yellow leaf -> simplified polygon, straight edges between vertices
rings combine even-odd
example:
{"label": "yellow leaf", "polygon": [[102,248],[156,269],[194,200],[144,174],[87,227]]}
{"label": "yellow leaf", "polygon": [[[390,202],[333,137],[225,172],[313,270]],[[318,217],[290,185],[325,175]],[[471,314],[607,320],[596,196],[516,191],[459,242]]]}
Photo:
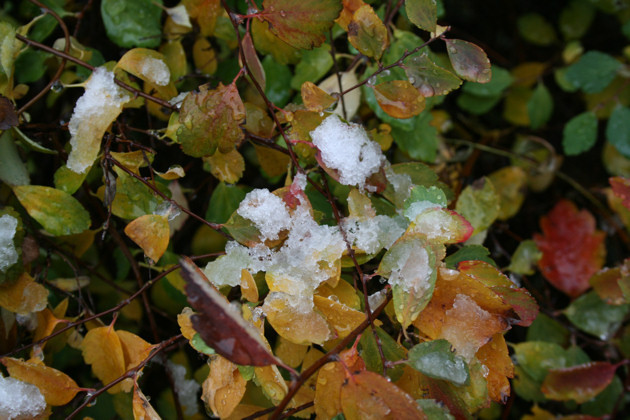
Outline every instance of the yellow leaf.
{"label": "yellow leaf", "polygon": [[78,277],[66,278],[58,278],[54,280],[49,280],[49,282],[58,288],[64,291],[69,292],[74,292],[86,286],[90,283],[90,276],[76,276]]}
{"label": "yellow leaf", "polygon": [[[87,333],[81,345],[82,354],[86,364],[91,365],[94,375],[104,384],[108,384],[118,378],[126,372],[126,367],[122,345],[118,335],[111,326],[98,327],[91,330]],[[108,389],[109,393],[114,394],[123,390],[123,385],[120,383]]]}
{"label": "yellow leaf", "polygon": [[259,163],[261,167],[269,176],[273,177],[281,175],[287,172],[290,161],[290,157],[286,154],[276,150],[254,144],[254,146]]}
{"label": "yellow leaf", "polygon": [[381,20],[370,5],[365,4],[357,9],[354,13],[348,27],[348,40],[361,53],[371,58],[379,59],[389,44],[388,38],[387,29]]}
{"label": "yellow leaf", "polygon": [[134,420],[160,420],[161,418],[150,404],[145,396],[140,389],[136,385],[134,388],[133,401],[132,399]]}
{"label": "yellow leaf", "polygon": [[240,282],[242,296],[250,302],[257,302],[259,298],[258,289],[255,281],[251,273],[246,269],[242,269],[241,272],[241,284]]}
{"label": "yellow leaf", "polygon": [[301,96],[304,104],[309,111],[321,112],[332,106],[337,101],[338,100],[308,80],[301,85]]}
{"label": "yellow leaf", "polygon": [[338,302],[351,308],[357,310],[361,310],[361,300],[353,286],[346,281],[339,281],[337,285],[334,288],[325,283],[319,286],[317,290],[317,295],[330,299],[333,295],[333,300],[337,300]]}
{"label": "yellow leaf", "polygon": [[44,365],[12,358],[5,357],[0,360],[6,367],[11,377],[37,386],[44,397],[47,404],[54,406],[59,406],[64,405],[71,401],[80,390],[78,386],[74,380],[59,370]]}
{"label": "yellow leaf", "polygon": [[509,355],[508,348],[502,333],[496,333],[490,341],[479,349],[476,355],[480,362],[488,368],[487,374],[485,376],[487,382],[488,394],[493,401],[504,404],[507,400],[510,394],[510,384],[508,378],[514,378],[514,367],[511,359]]}
{"label": "yellow leaf", "polygon": [[297,368],[302,362],[309,348],[308,345],[296,344],[280,336],[276,339],[274,354],[290,367]]}
{"label": "yellow leaf", "polygon": [[170,83],[171,77],[170,70],[165,61],[164,55],[157,51],[145,48],[133,48],[125,53],[118,62],[114,69],[122,69],[146,82],[159,86],[166,86]]}
{"label": "yellow leaf", "polygon": [[11,284],[5,284],[0,285],[0,306],[12,312],[24,315],[29,313],[42,311],[46,307],[48,295],[48,290],[43,286],[35,281],[28,273],[24,272],[20,276],[16,282]]}
{"label": "yellow leaf", "polygon": [[193,60],[196,68],[202,73],[210,76],[216,72],[218,63],[215,51],[209,41],[204,37],[198,37],[193,46]]}
{"label": "yellow leaf", "polygon": [[212,175],[221,181],[231,184],[235,183],[242,177],[245,167],[245,162],[243,157],[235,148],[227,153],[222,153],[218,149],[212,156],[204,157],[203,161],[210,165],[210,171]]}
{"label": "yellow leaf", "polygon": [[147,358],[155,346],[147,342],[138,336],[130,332],[122,330],[118,330],[116,333],[120,341],[124,356],[125,364],[127,370],[134,368]]}
{"label": "yellow leaf", "polygon": [[268,365],[270,366],[256,367],[254,369],[255,376],[262,389],[264,394],[271,400],[273,404],[279,404],[287,393],[288,389],[287,385],[278,369],[276,365]]}
{"label": "yellow leaf", "polygon": [[328,322],[335,330],[339,338],[344,338],[364,321],[365,321],[366,317],[364,313],[351,308],[341,303],[314,294],[313,299],[315,307],[322,313]]}
{"label": "yellow leaf", "polygon": [[216,355],[210,357],[210,372],[203,384],[203,389],[201,398],[210,408],[214,415],[223,418],[230,416],[236,407],[240,402],[245,393],[247,382],[242,376],[236,364],[233,363],[221,356]]}
{"label": "yellow leaf", "polygon": [[155,172],[162,178],[166,180],[173,180],[181,178],[185,176],[185,172],[183,168],[179,165],[175,165],[170,167],[169,168],[166,172],[162,173],[158,171]]}
{"label": "yellow leaf", "polygon": [[291,304],[287,299],[292,299],[288,294],[285,299],[279,292],[276,296],[269,295],[266,299],[263,308],[269,322],[277,333],[293,343],[300,344],[310,344],[312,343],[321,344],[331,338],[331,332],[326,321],[323,316],[311,309],[304,312]]}
{"label": "yellow leaf", "polygon": [[128,237],[134,241],[139,246],[140,246],[148,257],[156,263],[167,249],[169,241],[169,235],[170,231],[167,217],[162,215],[147,214],[139,217],[128,224],[124,230]]}
{"label": "yellow leaf", "polygon": [[194,313],[190,307],[185,307],[182,311],[177,317],[177,321],[181,331],[182,335],[188,340],[192,340],[194,336],[197,332],[194,329],[192,324],[191,317]]}
{"label": "yellow leaf", "polygon": [[505,220],[510,218],[518,212],[525,198],[525,194],[527,185],[527,174],[523,169],[517,166],[510,166],[498,170],[492,173],[488,176],[499,196],[500,200],[499,220]]}

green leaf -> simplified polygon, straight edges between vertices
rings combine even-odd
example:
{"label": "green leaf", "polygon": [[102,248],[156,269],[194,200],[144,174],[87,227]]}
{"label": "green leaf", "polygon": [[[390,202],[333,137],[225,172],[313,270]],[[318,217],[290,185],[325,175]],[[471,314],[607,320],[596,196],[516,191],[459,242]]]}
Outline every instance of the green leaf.
{"label": "green leaf", "polygon": [[483,115],[489,111],[502,99],[502,95],[490,96],[478,96],[466,93],[463,93],[457,97],[457,105],[464,110],[469,112],[475,115]]}
{"label": "green leaf", "polygon": [[486,97],[495,97],[507,89],[512,83],[514,79],[513,78],[509,71],[499,66],[494,65],[491,67],[492,75],[491,80],[487,83],[465,82],[462,88],[462,91],[469,94]]}
{"label": "green leaf", "polygon": [[548,373],[549,369],[563,368],[568,366],[565,351],[559,344],[539,341],[528,341],[513,345],[515,359],[519,366],[537,383],[540,385]]}
{"label": "green leaf", "polygon": [[[315,83],[321,79],[333,66],[333,60],[330,51],[330,46],[326,44],[320,47],[303,53],[301,61],[296,65],[294,74],[290,83],[291,88],[299,91],[303,83],[307,81]],[[283,82],[286,87],[286,78]]]}
{"label": "green leaf", "polygon": [[516,274],[527,275],[533,275],[535,272],[535,267],[542,256],[542,252],[538,248],[533,240],[527,240],[520,242],[512,257],[510,264],[506,269]]}
{"label": "green leaf", "polygon": [[566,155],[578,155],[591,149],[594,145],[597,139],[597,118],[593,112],[587,111],[572,118],[565,126],[563,130],[563,148]]}
{"label": "green leaf", "polygon": [[52,56],[51,54],[40,50],[31,49],[27,49],[19,55],[15,62],[15,75],[18,83],[32,83],[41,79],[44,75],[47,69],[45,61]]}
{"label": "green leaf", "polygon": [[270,30],[283,41],[296,48],[305,49],[311,49],[320,45],[325,41],[325,36],[343,8],[341,0],[303,0],[298,2],[291,0],[263,0],[264,11],[259,15],[263,20],[269,23]]}
{"label": "green leaf", "polygon": [[553,112],[553,99],[550,93],[543,83],[539,83],[535,89],[527,104],[527,108],[530,121],[530,125],[532,129],[536,129],[542,126],[548,122]]}
{"label": "green leaf", "polygon": [[57,169],[54,174],[54,183],[56,188],[65,192],[69,194],[74,194],[80,187],[83,182],[87,176],[89,172],[87,171],[83,173],[77,173],[71,170],[65,165],[63,165]]}
{"label": "green leaf", "polygon": [[408,355],[408,364],[415,369],[432,378],[449,381],[457,385],[463,385],[468,384],[470,380],[468,366],[463,358],[454,354],[451,350],[451,345],[447,340],[439,339],[418,344],[410,349]]}
{"label": "green leaf", "polygon": [[490,256],[490,252],[485,246],[473,244],[474,245],[466,245],[453,254],[445,258],[444,262],[447,268],[456,269],[459,263],[463,261],[468,261],[477,260],[486,262],[496,267],[496,263]]}
{"label": "green leaf", "polygon": [[428,419],[437,420],[455,420],[455,416],[451,415],[447,407],[440,402],[438,402],[432,399],[419,399],[415,401],[422,409]]}
{"label": "green leaf", "polygon": [[197,351],[203,354],[208,355],[212,355],[216,354],[215,350],[206,344],[204,340],[201,337],[199,333],[196,333],[190,341],[190,345]]}
{"label": "green leaf", "polygon": [[101,14],[108,37],[119,46],[128,48],[133,47],[145,47],[152,48],[160,45],[162,36],[161,27],[161,21],[162,9],[156,3],[161,5],[163,1],[143,0],[103,0],[101,4]]}
{"label": "green leaf", "polygon": [[575,63],[568,67],[565,76],[570,83],[586,93],[597,93],[602,91],[615,79],[617,72],[622,66],[620,62],[610,55],[597,51],[588,51]]}
{"label": "green leaf", "polygon": [[630,158],[630,108],[626,107],[620,106],[615,108],[611,115],[606,128],[606,138],[610,144],[612,144],[625,158]]}
{"label": "green leaf", "polygon": [[262,64],[266,77],[266,84],[265,93],[269,100],[277,106],[279,107],[283,107],[287,104],[291,97],[291,90],[287,80],[291,79],[292,73],[288,66],[277,63],[271,55],[268,55],[263,59]]}
{"label": "green leaf", "polygon": [[460,86],[462,82],[458,77],[449,71],[435,64],[433,60],[425,53],[418,56],[414,56],[405,62],[405,70],[409,80],[420,92],[423,96],[427,97],[444,95]]}
{"label": "green leaf", "polygon": [[500,207],[500,198],[495,189],[492,183],[488,178],[484,177],[476,181],[472,184],[466,187],[459,196],[455,209],[460,214],[470,222],[474,229],[473,235],[478,233],[488,228],[498,218]]}
{"label": "green leaf", "polygon": [[434,162],[437,155],[437,151],[439,144],[437,129],[429,123],[433,118],[432,114],[427,111],[423,111],[420,115],[404,121],[413,121],[413,129],[409,131],[394,126],[391,133],[395,142],[402,151],[406,153],[413,159],[419,160],[430,163]]}
{"label": "green leaf", "polygon": [[615,306],[606,304],[593,290],[581,296],[573,302],[564,312],[568,319],[577,327],[581,330],[596,336],[602,340],[608,340],[616,331],[620,327],[621,323],[630,310],[630,305],[627,304]]}
{"label": "green leaf", "polygon": [[205,217],[206,220],[215,223],[225,223],[236,210],[237,210],[240,203],[246,196],[246,192],[242,188],[235,185],[231,185],[220,182],[213,190]]}
{"label": "green leaf", "polygon": [[238,365],[237,367],[239,371],[245,380],[248,381],[254,378],[255,374],[255,367],[253,366],[248,366]]}
{"label": "green leaf", "polygon": [[553,343],[563,346],[567,344],[569,337],[569,331],[559,322],[548,316],[543,313],[539,313],[536,319],[535,319],[527,330],[526,341],[541,341]]}
{"label": "green leaf", "polygon": [[540,46],[548,46],[554,43],[557,38],[553,27],[542,15],[535,13],[528,13],[520,16],[517,21],[517,28],[522,38],[528,42]]}
{"label": "green leaf", "polygon": [[60,190],[44,186],[15,186],[13,190],[17,198],[29,214],[32,217],[43,226],[46,231],[55,236],[68,235],[80,233],[86,230],[90,227],[91,222],[89,214],[77,200],[69,194]]}
{"label": "green leaf", "polygon": [[560,31],[566,40],[581,39],[588,30],[592,22],[595,15],[595,10],[590,2],[583,0],[572,0],[562,11],[560,15],[559,24]]}
{"label": "green leaf", "polygon": [[435,32],[437,21],[437,5],[435,1],[431,0],[407,0],[405,3],[405,10],[410,21],[419,28],[429,32]]}
{"label": "green leaf", "polygon": [[[378,346],[372,332],[367,332],[361,336],[360,344],[361,346],[361,356],[364,360],[368,370],[378,373],[383,373],[383,368],[381,354]],[[405,351],[391,336],[380,327],[376,327],[375,329],[380,342],[380,347],[386,360],[391,361],[397,361],[405,358]],[[394,382],[401,377],[403,373],[403,365],[399,364],[387,370],[388,377]]]}
{"label": "green leaf", "polygon": [[492,77],[490,62],[486,54],[481,48],[474,44],[466,41],[455,39],[445,39],[447,47],[447,52],[452,65],[457,75],[466,80],[481,83],[488,83]]}
{"label": "green leaf", "polygon": [[5,130],[0,136],[0,180],[9,185],[9,186],[28,185],[30,182],[29,175],[26,167],[19,156],[17,148],[11,134],[11,130]]}
{"label": "green leaf", "polygon": [[426,208],[433,207],[447,207],[447,199],[443,190],[435,186],[426,187],[424,186],[415,186],[411,191],[408,198],[405,200],[403,209],[406,216],[412,204],[419,203],[426,204]]}

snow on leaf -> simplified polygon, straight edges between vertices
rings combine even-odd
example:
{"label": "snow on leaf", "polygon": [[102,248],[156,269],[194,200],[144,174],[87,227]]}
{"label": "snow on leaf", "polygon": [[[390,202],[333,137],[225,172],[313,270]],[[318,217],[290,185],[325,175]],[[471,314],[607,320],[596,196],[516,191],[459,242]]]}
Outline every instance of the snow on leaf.
{"label": "snow on leaf", "polygon": [[0,284],[0,306],[3,308],[15,313],[25,315],[34,312],[42,311],[46,306],[48,298],[48,290],[42,285],[38,283],[26,272],[23,272],[16,282]]}
{"label": "snow on leaf", "polygon": [[9,420],[18,419],[28,419],[49,418],[44,413],[46,406],[46,402],[41,392],[35,385],[29,384],[14,378],[9,378],[0,377],[0,418]]}
{"label": "snow on leaf", "polygon": [[223,418],[230,416],[243,397],[247,383],[240,372],[237,365],[231,362],[227,359],[218,355],[213,355],[209,361],[210,371],[208,376],[203,383],[201,399],[207,404],[214,415],[218,417]]}
{"label": "snow on leaf", "polygon": [[168,247],[169,239],[169,230],[168,217],[161,215],[150,214],[141,216],[128,224],[124,230],[126,235],[138,245],[150,259],[156,262],[160,259]]}
{"label": "snow on leaf", "polygon": [[200,157],[212,155],[218,149],[223,153],[227,153],[233,150],[235,144],[244,137],[240,125],[246,118],[245,108],[235,85],[231,84],[226,86],[220,83],[216,89],[209,89],[208,85],[201,85],[198,92],[190,92],[183,101],[178,119],[181,124],[177,131],[177,138],[181,145],[184,153],[194,157]]}
{"label": "snow on leaf", "polygon": [[357,9],[353,14],[350,22],[348,25],[348,41],[362,54],[379,60],[389,43],[387,29],[381,20],[370,5],[365,4]]}
{"label": "snow on leaf", "polygon": [[186,291],[190,304],[199,312],[191,317],[194,328],[199,332],[204,341],[210,345],[218,353],[237,364],[246,365],[263,366],[277,363],[276,358],[268,351],[259,334],[252,325],[246,322],[242,317],[210,283],[196,265],[188,259],[181,259],[182,275],[186,281]]}
{"label": "snow on leaf", "polygon": [[[104,384],[108,384],[118,378],[125,373],[126,367],[123,350],[119,337],[112,326],[95,327],[89,331],[84,338],[81,344],[81,349],[85,363],[91,365],[94,375]],[[129,385],[123,382],[112,387],[107,390],[109,393],[114,394],[119,392]]]}
{"label": "snow on leaf", "polygon": [[420,93],[409,81],[398,80],[394,80],[381,83],[373,87],[374,93],[379,106],[389,115],[395,118],[402,119],[410,118],[419,114],[425,109],[425,98]]}
{"label": "snow on leaf", "polygon": [[0,272],[6,273],[11,266],[18,262],[19,256],[15,244],[15,239],[19,224],[20,223],[18,219],[10,214],[3,214],[0,218]]}
{"label": "snow on leaf", "polygon": [[115,67],[126,71],[143,80],[158,86],[167,86],[170,82],[171,76],[170,71],[165,61],[164,55],[154,50],[143,48],[135,48],[126,52],[117,63]]}
{"label": "snow on leaf", "polygon": [[473,227],[467,220],[455,211],[437,207],[433,207],[425,210],[416,216],[412,221],[408,228],[407,233],[417,233],[424,234],[430,240],[446,244],[450,244],[464,242],[469,239],[473,232]]}
{"label": "snow on leaf", "polygon": [[7,369],[11,377],[34,385],[38,388],[44,397],[47,404],[54,406],[60,406],[69,403],[80,390],[75,381],[64,373],[58,370],[33,361],[24,361],[20,359],[5,357],[0,360]]}
{"label": "snow on leaf", "polygon": [[460,86],[462,82],[459,78],[449,71],[435,64],[433,60],[426,54],[413,57],[405,61],[405,71],[410,83],[414,85],[424,97],[438,96],[444,95]]}
{"label": "snow on leaf", "polygon": [[607,362],[592,362],[581,365],[563,368],[551,369],[549,373],[544,380],[541,388],[546,397],[553,400],[558,400],[562,401],[573,400],[580,404],[590,400],[599,394],[612,382],[616,370],[619,365],[614,365]]}
{"label": "snow on leaf", "polygon": [[131,98],[127,93],[114,82],[114,73],[109,71],[102,67],[97,67],[86,83],[84,93],[77,101],[68,128],[71,135],[70,144],[72,148],[67,160],[67,167],[77,173],[83,173],[91,167],[99,152],[101,140],[110,124],[116,119],[121,112],[123,107]]}
{"label": "snow on leaf", "polygon": [[160,420],[161,418],[149,402],[146,396],[142,392],[139,387],[135,383],[133,394],[132,405],[132,409],[134,417],[134,420]]}
{"label": "snow on leaf", "polygon": [[69,194],[57,189],[49,187],[32,185],[25,185],[13,187],[13,191],[30,216],[42,225],[46,231],[53,235],[58,236],[76,234],[80,233],[88,229],[91,223],[90,215],[79,202]]}
{"label": "snow on leaf", "polygon": [[340,0],[305,0],[298,2],[290,0],[263,0],[263,9],[259,16],[270,25],[270,30],[283,41],[296,48],[305,49],[311,49],[320,45],[325,41],[325,36],[342,9],[342,4]]}
{"label": "snow on leaf", "polygon": [[432,0],[407,0],[405,3],[405,10],[410,21],[419,28],[431,32],[435,32],[437,20],[437,3]]}
{"label": "snow on leaf", "polygon": [[310,111],[321,112],[332,106],[337,100],[337,99],[330,95],[322,89],[309,81],[305,81],[301,87],[301,96],[305,106]]}
{"label": "snow on leaf", "polygon": [[594,217],[586,210],[578,210],[574,204],[566,199],[557,203],[549,213],[541,218],[540,223],[543,234],[535,234],[533,239],[543,255],[538,264],[544,277],[555,287],[572,297],[577,297],[589,288],[589,278],[601,268],[604,262],[605,248],[603,243],[605,234],[597,230]]}
{"label": "snow on leaf", "polygon": [[347,420],[357,420],[369,418],[394,419],[426,419],[426,416],[416,401],[386,378],[376,373],[364,370],[352,375],[342,386],[340,396],[343,413]]}
{"label": "snow on leaf", "polygon": [[449,58],[457,75],[466,80],[481,83],[488,83],[492,76],[490,62],[484,51],[476,45],[462,40],[457,40],[445,39]]}

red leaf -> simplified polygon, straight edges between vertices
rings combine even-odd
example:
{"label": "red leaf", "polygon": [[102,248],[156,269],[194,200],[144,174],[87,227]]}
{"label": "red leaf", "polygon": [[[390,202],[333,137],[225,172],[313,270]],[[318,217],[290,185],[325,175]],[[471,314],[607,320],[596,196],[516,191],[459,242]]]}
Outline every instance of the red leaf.
{"label": "red leaf", "polygon": [[610,384],[614,377],[615,371],[619,364],[613,365],[607,362],[592,362],[581,365],[566,368],[552,369],[543,382],[541,389],[547,398],[563,401],[568,400],[574,400],[579,404],[583,403],[590,400],[601,392]]}
{"label": "red leaf", "polygon": [[277,359],[269,352],[260,337],[258,331],[244,320],[226,300],[211,284],[196,265],[189,259],[185,257],[181,259],[182,275],[186,281],[186,291],[189,303],[199,313],[191,317],[194,328],[208,345],[212,347],[216,352],[232,362],[241,365],[265,366],[280,363]]}
{"label": "red leaf", "polygon": [[258,15],[269,23],[271,31],[286,43],[294,47],[304,49],[311,49],[320,45],[324,42],[326,33],[332,26],[342,9],[342,4],[340,0],[303,0],[299,1],[287,0],[263,0],[264,11]]}
{"label": "red leaf", "polygon": [[0,95],[0,130],[7,130],[13,126],[17,126],[19,122],[18,117],[13,104],[9,99],[5,97]]}
{"label": "red leaf", "polygon": [[490,288],[501,297],[503,301],[511,306],[519,317],[519,321],[515,322],[515,325],[526,327],[530,325],[536,318],[539,312],[539,308],[535,300],[525,288],[515,288],[499,286],[495,286]]}
{"label": "red leaf", "polygon": [[622,203],[626,208],[630,209],[630,179],[621,177],[612,177],[608,179],[615,195],[622,199]]}
{"label": "red leaf", "polygon": [[572,297],[577,297],[589,288],[589,278],[602,267],[605,254],[604,239],[605,233],[596,230],[594,217],[586,210],[579,211],[572,202],[565,200],[559,202],[546,216],[542,217],[540,223],[543,234],[535,234],[533,239],[543,255],[538,264],[545,278],[558,289]]}

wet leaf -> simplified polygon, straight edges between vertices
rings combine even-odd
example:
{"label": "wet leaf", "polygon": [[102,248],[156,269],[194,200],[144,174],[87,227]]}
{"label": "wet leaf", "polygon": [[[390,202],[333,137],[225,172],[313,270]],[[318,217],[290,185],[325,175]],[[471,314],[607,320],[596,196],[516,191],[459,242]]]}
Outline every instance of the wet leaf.
{"label": "wet leaf", "polygon": [[462,357],[456,355],[452,352],[450,343],[444,339],[428,341],[416,345],[409,350],[407,363],[415,369],[430,377],[452,382],[458,385],[463,385],[469,382],[469,378],[468,365]]}
{"label": "wet leaf", "polygon": [[466,187],[459,196],[455,209],[460,214],[474,227],[473,235],[474,235],[490,227],[494,221],[498,218],[500,210],[500,198],[493,184],[488,178],[484,177],[476,181],[472,184]]}
{"label": "wet leaf", "polygon": [[378,61],[389,44],[387,31],[386,27],[370,5],[365,4],[357,9],[354,13],[348,27],[348,41],[361,53]]}
{"label": "wet leaf", "polygon": [[425,104],[425,99],[413,85],[407,81],[399,80],[394,80],[381,83],[377,85],[373,88],[376,99],[381,108],[389,115],[395,118],[403,119],[410,118],[419,114],[424,110]]}
{"label": "wet leaf", "polygon": [[445,39],[449,58],[457,75],[466,80],[481,83],[486,83],[490,81],[492,76],[490,62],[488,58],[481,48],[476,45],[466,41],[458,40]]}
{"label": "wet leaf", "polygon": [[436,2],[429,0],[407,0],[405,3],[405,7],[409,20],[419,28],[429,32],[435,32],[437,19],[437,7]]}
{"label": "wet leaf", "polygon": [[135,420],[160,420],[161,418],[149,402],[146,396],[142,392],[139,387],[135,384],[133,393],[132,406],[133,415]]}
{"label": "wet leaf", "polygon": [[183,0],[182,2],[185,6],[190,18],[196,21],[200,28],[202,35],[209,36],[214,35],[217,17],[221,14],[223,10],[221,6],[220,0]]}
{"label": "wet leaf", "polygon": [[257,55],[250,33],[248,32],[242,37],[241,43],[243,54],[246,62],[249,69],[250,75],[262,89],[263,91],[266,90],[266,78],[265,71]]}
{"label": "wet leaf", "polygon": [[324,316],[311,308],[305,310],[292,304],[294,297],[281,293],[275,293],[266,298],[263,307],[269,323],[279,335],[296,344],[302,344],[306,345],[312,343],[321,344],[328,340],[332,337],[332,332]]}
{"label": "wet leaf", "polygon": [[426,419],[426,416],[415,400],[387,379],[380,375],[369,371],[362,371],[349,377],[341,388],[341,403],[344,416],[347,420],[372,419]]}
{"label": "wet leaf", "polygon": [[[331,53],[331,47],[327,44],[325,44],[320,47],[307,51],[303,51],[300,62],[296,65],[294,74],[290,82],[290,86],[296,90],[300,90],[303,83],[310,81],[311,82],[316,82],[326,75],[333,66],[334,62]],[[335,76],[335,82],[337,79],[335,74]]]}
{"label": "wet leaf", "polygon": [[161,34],[161,27],[160,23],[162,11],[157,5],[149,0],[104,0],[101,4],[101,15],[109,38],[120,47],[156,47],[160,44]]}
{"label": "wet leaf", "polygon": [[460,262],[473,260],[478,261],[483,261],[494,266],[497,265],[490,256],[490,251],[482,245],[471,244],[469,245],[465,245],[456,252],[450,255],[444,259],[447,268],[456,269]]}
{"label": "wet leaf", "polygon": [[187,95],[182,104],[178,121],[182,124],[177,131],[177,137],[182,146],[184,153],[194,157],[211,156],[217,149],[223,153],[227,153],[233,150],[235,144],[243,138],[243,134],[239,125],[245,120],[245,109],[235,84],[225,86],[220,83],[216,89],[210,90],[207,85],[201,86],[198,93],[192,92]]}
{"label": "wet leaf", "polygon": [[5,357],[0,360],[5,366],[10,376],[20,380],[37,386],[46,399],[46,403],[53,406],[60,406],[69,403],[80,390],[75,381],[64,373],[58,370],[40,363]]}
{"label": "wet leaf", "polygon": [[138,245],[150,259],[156,262],[162,257],[168,246],[170,234],[168,221],[168,217],[161,215],[144,215],[136,219],[127,225],[124,230],[126,235]]}
{"label": "wet leaf", "polygon": [[597,118],[593,112],[587,111],[574,117],[568,121],[563,130],[563,148],[566,155],[578,155],[591,149],[594,145],[597,139]]}
{"label": "wet leaf", "polygon": [[235,149],[223,154],[219,149],[212,155],[203,158],[204,162],[208,163],[210,167],[210,171],[214,177],[223,182],[230,184],[235,184],[242,176],[245,169],[245,162],[243,156]]}
{"label": "wet leaf", "polygon": [[603,266],[605,253],[604,240],[605,233],[596,230],[594,217],[586,210],[579,211],[573,203],[563,199],[545,216],[541,217],[540,224],[544,234],[535,234],[533,239],[543,255],[538,264],[545,278],[555,287],[572,297],[577,297],[589,288],[588,279]]}
{"label": "wet leaf", "polygon": [[43,310],[46,306],[48,299],[48,290],[42,285],[38,283],[27,273],[23,272],[15,282],[6,282],[0,285],[0,307],[21,315],[25,315]]}
{"label": "wet leaf", "polygon": [[[360,342],[361,348],[361,356],[365,362],[366,368],[371,371],[379,374],[383,372],[383,360],[377,342],[372,333],[367,332],[362,334]],[[399,344],[388,334],[382,328],[376,327],[376,331],[380,344],[380,348],[386,360],[394,362],[406,358],[406,352],[404,348]],[[392,368],[387,369],[387,376],[393,381],[397,381],[403,375],[404,369],[404,365],[397,365]]]}
{"label": "wet leaf", "polygon": [[515,166],[508,166],[491,173],[488,177],[500,198],[498,220],[506,220],[516,215],[520,209],[524,201],[527,184],[527,174],[522,168]]}
{"label": "wet leaf", "polygon": [[591,334],[603,340],[608,340],[620,326],[623,319],[630,311],[630,305],[626,304],[622,305],[608,305],[599,297],[595,291],[591,291],[581,296],[570,304],[564,312],[568,319],[577,327],[581,330]]}
{"label": "wet leaf", "polygon": [[409,79],[409,82],[415,86],[424,97],[428,97],[444,95],[460,86],[462,82],[459,78],[449,71],[435,64],[433,60],[426,54],[412,57],[405,62],[405,71]]}
{"label": "wet leaf", "polygon": [[606,127],[606,138],[610,144],[611,144],[626,158],[630,157],[630,108],[621,106],[615,108],[611,115]]}
{"label": "wet leaf", "polygon": [[321,312],[325,319],[334,330],[339,338],[344,338],[364,321],[365,321],[366,317],[365,313],[351,308],[342,303],[321,296],[315,295],[313,298],[314,304],[318,311]]}
{"label": "wet leaf", "polygon": [[567,80],[574,86],[580,89],[586,93],[597,93],[603,91],[614,79],[618,70],[621,68],[622,64],[610,55],[597,51],[588,51],[575,63],[568,67],[566,74]]}
{"label": "wet leaf", "polygon": [[548,399],[564,401],[573,400],[580,404],[590,400],[600,393],[612,382],[616,370],[619,365],[614,365],[607,362],[593,362],[582,365],[556,369],[551,369],[542,384],[542,391]]}
{"label": "wet leaf", "polygon": [[164,55],[157,51],[145,48],[135,48],[126,52],[117,63],[115,68],[122,69],[146,82],[150,82],[158,87],[166,86],[170,83],[171,77],[170,70],[165,61]]}
{"label": "wet leaf", "polygon": [[539,83],[534,90],[532,95],[527,104],[527,108],[531,127],[535,130],[544,125],[548,122],[552,115],[553,109],[553,99],[549,91],[543,83]]}
{"label": "wet leaf", "polygon": [[287,393],[288,391],[288,387],[277,367],[272,365],[272,366],[254,367],[255,379],[260,385],[265,396],[274,404],[279,404]]}
{"label": "wet leaf", "polygon": [[331,106],[338,100],[311,82],[307,81],[302,84],[301,89],[301,96],[305,106],[310,111],[321,112],[331,107]]}
{"label": "wet leaf", "polygon": [[216,73],[218,66],[218,62],[216,52],[206,37],[199,37],[195,42],[192,49],[193,57],[193,61],[196,69],[197,69],[204,74],[208,75],[212,75]]}
{"label": "wet leaf", "polygon": [[201,399],[207,404],[214,415],[223,418],[229,416],[240,402],[244,395],[247,382],[243,377],[236,365],[223,357],[216,355],[211,357],[209,363],[210,369],[210,373],[203,383],[203,387]]}
{"label": "wet leaf", "polygon": [[476,356],[482,364],[488,368],[488,373],[485,375],[487,382],[488,395],[494,402],[505,403],[510,394],[510,383],[508,378],[514,378],[514,368],[513,363],[508,351],[508,347],[505,341],[503,334],[499,333],[494,335],[490,342],[481,347],[476,354]]}
{"label": "wet leaf", "polygon": [[181,259],[182,275],[186,281],[186,290],[189,302],[198,313],[191,317],[194,328],[199,332],[205,342],[212,346],[216,352],[233,362],[242,365],[264,366],[277,363],[275,357],[269,353],[258,332],[253,326],[245,321],[242,317],[210,283],[196,265],[187,259]]}
{"label": "wet leaf", "polygon": [[[81,344],[81,349],[85,363],[91,365],[94,375],[104,384],[108,384],[118,378],[126,372],[126,366],[122,346],[119,338],[111,325],[91,329],[84,338]],[[123,390],[126,384],[120,383],[108,389],[108,393],[114,394]]]}
{"label": "wet leaf", "polygon": [[[255,47],[261,54],[268,55],[278,64],[282,66],[289,64],[296,64],[300,59],[302,50],[285,42],[270,30],[268,22],[253,19],[251,25],[251,31]],[[268,82],[271,83],[272,75],[267,72]],[[290,79],[292,73],[287,70],[285,72]],[[286,80],[282,82],[288,87]]]}
{"label": "wet leaf", "polygon": [[341,0],[307,0],[300,2],[296,2],[289,0],[264,0],[263,5],[264,10],[260,13],[260,17],[270,25],[269,29],[284,42],[296,48],[305,49],[311,49],[320,45],[325,41],[325,34],[332,26],[334,20],[338,17],[342,7]]}

